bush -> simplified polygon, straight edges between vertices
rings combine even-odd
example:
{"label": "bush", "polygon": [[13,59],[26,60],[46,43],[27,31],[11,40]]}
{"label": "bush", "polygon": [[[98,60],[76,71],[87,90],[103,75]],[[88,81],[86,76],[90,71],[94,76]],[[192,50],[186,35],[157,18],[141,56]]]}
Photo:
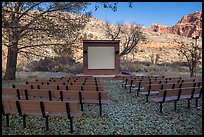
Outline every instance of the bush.
{"label": "bush", "polygon": [[74,65],[70,65],[64,66],[63,71],[64,72],[70,73],[73,74],[78,74],[83,72],[83,65],[80,63],[78,63]]}
{"label": "bush", "polygon": [[47,58],[41,59],[38,61],[34,61],[30,63],[28,67],[30,70],[31,71],[46,71],[57,72],[61,71],[66,72],[73,73],[75,74],[80,73],[82,72],[82,68],[83,68],[82,64],[78,63],[76,63],[74,59],[70,57],[57,57],[53,58]]}
{"label": "bush", "polygon": [[146,68],[148,67],[142,64],[137,62],[121,62],[121,71],[130,72],[145,72],[148,70]]}
{"label": "bush", "polygon": [[45,59],[41,59],[38,61],[34,61],[29,64],[28,68],[32,71],[48,71],[52,69],[56,64],[54,62],[51,58],[43,58]]}
{"label": "bush", "polygon": [[163,68],[163,67],[156,65],[150,65],[147,69],[148,72],[157,72],[164,71]]}

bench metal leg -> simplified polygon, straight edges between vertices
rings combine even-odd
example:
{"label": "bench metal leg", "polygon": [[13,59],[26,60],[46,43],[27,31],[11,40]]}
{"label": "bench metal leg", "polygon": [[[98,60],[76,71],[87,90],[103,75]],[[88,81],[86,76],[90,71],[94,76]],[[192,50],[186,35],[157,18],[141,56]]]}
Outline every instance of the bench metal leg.
{"label": "bench metal leg", "polygon": [[196,98],[196,107],[198,107],[198,98]]}
{"label": "bench metal leg", "polygon": [[10,115],[6,114],[6,124],[8,128],[9,126],[9,116]]}
{"label": "bench metal leg", "polygon": [[27,116],[23,115],[23,128],[26,128],[26,117]]}
{"label": "bench metal leg", "polygon": [[123,88],[124,83],[120,84],[122,85]]}
{"label": "bench metal leg", "polygon": [[73,117],[70,117],[69,121],[70,119],[70,133],[73,133],[74,132],[73,127]]}
{"label": "bench metal leg", "polygon": [[100,109],[99,107],[100,111],[99,109],[100,113],[100,117],[102,114],[102,106],[101,97],[101,93],[100,91],[98,95],[99,97],[99,105]]}
{"label": "bench metal leg", "polygon": [[83,110],[83,103],[80,103],[81,109],[82,112]]}
{"label": "bench metal leg", "polygon": [[174,111],[176,111],[176,107],[177,101],[174,101]]}
{"label": "bench metal leg", "polygon": [[131,89],[132,87],[130,85],[129,89],[129,93],[131,93]]}
{"label": "bench metal leg", "polygon": [[139,96],[139,90],[137,90],[137,96]]}
{"label": "bench metal leg", "polygon": [[46,131],[50,130],[49,129],[48,116],[45,117],[46,121],[45,120],[46,123]]}
{"label": "bench metal leg", "polygon": [[100,117],[102,114],[102,104],[100,104]]}
{"label": "bench metal leg", "polygon": [[190,99],[186,100],[188,101],[188,108],[190,108]]}
{"label": "bench metal leg", "polygon": [[146,102],[148,102],[148,95],[146,95]]}
{"label": "bench metal leg", "polygon": [[160,112],[162,112],[162,103],[160,101]]}

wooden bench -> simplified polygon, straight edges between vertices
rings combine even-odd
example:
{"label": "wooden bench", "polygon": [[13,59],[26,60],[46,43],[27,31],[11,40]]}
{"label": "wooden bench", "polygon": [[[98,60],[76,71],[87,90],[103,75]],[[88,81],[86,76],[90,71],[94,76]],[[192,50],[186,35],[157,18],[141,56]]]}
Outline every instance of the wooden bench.
{"label": "wooden bench", "polygon": [[146,102],[148,102],[148,99],[149,95],[154,95],[159,93],[159,90],[168,89],[172,89],[181,87],[180,86],[180,84],[178,83],[168,83],[154,84],[148,83],[150,84],[145,84],[143,90],[137,90],[137,94],[138,93],[142,95],[146,95]]}
{"label": "wooden bench", "polygon": [[2,102],[2,114],[6,116],[6,123],[8,127],[9,125],[9,115],[14,114],[19,114],[22,118],[23,116],[23,126],[25,129],[26,125],[26,116],[32,115],[33,116],[43,116],[46,120],[46,130],[49,130],[48,121],[48,117],[52,116],[57,117],[63,117],[67,116],[70,122],[70,130],[71,134],[74,130],[73,129],[73,118],[82,116],[82,114],[79,110],[79,106],[78,102],[68,101],[64,102],[58,101],[48,101],[28,100],[15,100],[3,99]]}
{"label": "wooden bench", "polygon": [[130,91],[131,93],[131,88],[138,89],[138,88],[142,88],[143,87],[138,87],[139,83],[140,82],[144,81],[142,82],[148,82],[149,81],[150,82],[151,80],[151,83],[156,83],[154,84],[158,83],[162,83],[160,82],[164,83],[164,79],[166,79],[162,76],[158,77],[160,76],[147,76],[145,77],[141,77],[137,78],[137,77],[129,79],[126,80],[125,88],[126,90],[126,87],[130,87]]}
{"label": "wooden bench", "polygon": [[24,92],[26,101],[27,100],[39,100],[43,101],[45,100],[50,101],[54,100],[53,99],[54,94],[53,94],[51,89],[25,89]]}
{"label": "wooden bench", "polygon": [[36,84],[41,85],[92,85],[90,86],[94,85],[101,86],[101,83],[98,81],[88,81],[90,80],[85,81],[81,81],[75,80],[77,81],[72,81],[66,80],[68,81],[62,80],[57,80],[59,81],[53,80],[41,80],[37,81],[30,81],[28,82],[27,80],[26,84],[30,84],[31,86],[31,84],[36,85]]}
{"label": "wooden bench", "polygon": [[138,97],[138,93],[143,90],[144,90],[145,86],[151,84],[160,84],[164,82],[162,81],[158,80],[160,81],[155,80],[151,81],[153,80],[144,81],[142,80],[138,81],[133,81],[132,80],[131,85],[129,89],[130,94],[132,90],[136,90],[137,91],[137,95]]}
{"label": "wooden bench", "polygon": [[28,89],[47,89],[62,90],[67,89],[68,85],[63,85],[55,84],[47,85],[43,85],[39,84],[41,85],[37,84],[16,84],[18,85],[13,85],[13,88],[17,88],[21,90]]}
{"label": "wooden bench", "polygon": [[60,90],[60,93],[59,91],[55,91],[55,98],[58,99],[58,98],[62,101],[68,101],[66,100],[70,101],[68,100],[75,101],[79,101],[81,106],[81,111],[83,111],[83,105],[84,103],[88,103],[88,104],[90,103],[99,104],[99,112],[101,116],[102,114],[102,104],[108,104],[109,100],[109,98],[107,92],[97,91],[75,91],[77,90],[72,91]]}
{"label": "wooden bench", "polygon": [[[107,92],[94,90],[93,91],[89,90],[84,91],[78,90],[63,90],[45,89],[24,89],[24,93],[22,90],[22,97],[18,98],[19,99],[27,100],[31,100],[50,101],[59,101],[68,100],[75,101],[79,101],[81,106],[81,110],[83,111],[83,104],[86,103],[92,103],[99,104],[100,110],[100,116],[102,113],[102,104],[108,104],[108,96]],[[17,93],[16,93],[18,89],[12,89],[11,87],[12,91],[12,98],[18,99],[17,98]],[[9,88],[8,90],[10,90]]]}
{"label": "wooden bench", "polygon": [[82,86],[81,90],[84,91],[104,91],[103,86],[95,86],[85,85],[83,86]]}
{"label": "wooden bench", "polygon": [[18,100],[25,98],[23,90],[21,90],[14,88],[2,88],[2,98],[15,99],[20,99]]}
{"label": "wooden bench", "polygon": [[159,93],[159,90],[168,89],[180,88],[193,87],[197,87],[201,86],[201,82],[186,82],[182,83],[169,83],[153,84],[149,83],[149,84],[144,85],[144,90],[136,91],[140,93],[138,94],[146,95],[146,102],[148,102],[148,96],[150,95],[154,95]]}
{"label": "wooden bench", "polygon": [[50,82],[52,81],[45,80],[43,81],[28,81],[24,84],[31,84],[29,85],[33,84],[46,85],[48,81],[49,82]]}
{"label": "wooden bench", "polygon": [[31,89],[36,88],[32,85],[34,84],[13,84],[12,87],[20,90],[23,89]]}
{"label": "wooden bench", "polygon": [[182,88],[168,89],[160,90],[158,96],[156,98],[152,99],[153,102],[160,103],[160,112],[162,112],[162,104],[165,102],[174,102],[174,111],[176,111],[176,105],[177,101],[185,99],[189,100],[188,101],[188,107],[190,107],[190,100],[194,98],[200,97],[201,96],[202,88],[203,87],[190,87],[188,88]]}

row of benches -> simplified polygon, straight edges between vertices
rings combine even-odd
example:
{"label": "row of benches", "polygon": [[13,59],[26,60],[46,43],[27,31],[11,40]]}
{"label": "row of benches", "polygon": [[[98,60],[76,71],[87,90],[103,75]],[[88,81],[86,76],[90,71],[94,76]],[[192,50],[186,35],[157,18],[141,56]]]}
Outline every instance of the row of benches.
{"label": "row of benches", "polygon": [[196,107],[198,107],[198,99],[200,99],[202,95],[202,89],[203,91],[202,87],[189,87],[187,88],[179,88],[171,89],[159,90],[159,91],[158,95],[154,98],[152,100],[153,102],[161,104],[160,105],[160,112],[162,112],[162,104],[166,102],[174,102],[174,111],[176,111],[176,103],[180,100],[187,100],[188,102],[188,108],[190,108],[190,100],[195,99],[196,99]]}
{"label": "row of benches", "polygon": [[[99,78],[88,76],[90,77],[86,76],[70,76],[68,77],[53,78],[50,78],[49,81],[55,81],[53,82],[59,81],[63,81],[68,82],[66,81],[73,82],[79,81],[88,82],[98,82],[101,80]],[[39,81],[41,80],[37,80],[35,81]]]}
{"label": "row of benches", "polygon": [[141,80],[135,79],[127,79],[123,82],[121,83],[123,88],[124,85],[125,89],[127,88],[125,87],[132,87],[140,83],[144,85],[147,84],[151,83],[152,84],[170,83],[179,83],[190,82],[194,82],[197,80],[193,79],[184,79],[186,80],[182,79],[170,78],[166,79],[168,78],[162,79],[153,79],[149,78],[151,79],[139,79]]}
{"label": "row of benches", "polygon": [[171,83],[155,84],[151,84],[151,83],[143,85],[143,87],[141,86],[131,88],[135,90],[136,90],[137,94],[137,95],[142,94],[142,95],[146,95],[146,102],[148,102],[148,97],[149,95],[158,94],[159,92],[159,90],[170,89],[180,88],[195,87],[200,87],[202,86],[202,82],[187,82],[185,83]]}
{"label": "row of benches", "polygon": [[65,79],[69,80],[67,79],[72,80],[98,80],[101,78],[97,77],[94,77],[90,75],[90,76],[85,75],[87,76],[83,75],[85,76],[79,76],[73,75],[73,76],[59,77],[49,78],[53,80],[54,79]]}
{"label": "row of benches", "polygon": [[21,90],[23,89],[7,88],[3,88],[2,91],[2,98],[12,99],[23,100],[40,100],[59,101],[79,101],[82,106],[84,104],[82,103],[87,103],[108,104],[109,96],[108,98],[108,93],[103,91],[92,91],[68,90],[70,91],[65,90],[61,90],[45,89],[27,89]]}
{"label": "row of benches", "polygon": [[157,80],[150,80],[152,79],[146,80],[131,80],[133,79],[129,80],[129,82],[124,83],[126,84],[122,83],[121,83],[123,88],[124,86],[126,90],[126,87],[129,87],[130,93],[132,88],[136,88],[140,89],[145,86],[147,85],[154,84],[166,84],[173,83],[177,84],[188,83],[198,82],[194,80],[196,79],[187,79],[183,80],[185,79],[177,80],[178,79],[170,80],[166,80],[168,81],[159,79]]}
{"label": "row of benches", "polygon": [[32,82],[27,82],[24,84],[32,84],[47,85],[54,85],[52,84],[57,85],[57,84],[62,85],[69,85],[69,86],[73,85],[77,85],[84,86],[84,85],[89,86],[102,86],[102,84],[97,82],[66,82],[62,81],[64,82],[58,81],[57,82],[49,81],[50,82],[46,81],[42,82],[40,81],[34,82],[36,81],[30,81]]}
{"label": "row of benches", "polygon": [[124,76],[115,76],[115,79],[120,81],[124,81],[128,78],[129,79],[145,79],[143,80],[148,79],[156,79],[154,80],[158,79],[165,78],[165,76],[143,76],[145,75],[140,76],[130,75],[126,75]]}
{"label": "row of benches", "polygon": [[37,84],[46,85],[57,84],[61,84],[66,85],[64,84],[69,85],[96,85],[101,86],[101,83],[99,82],[91,81],[91,82],[77,81],[73,82],[69,81],[50,81],[46,80],[48,81],[44,80],[40,80],[42,81],[31,81],[24,83],[27,84]]}
{"label": "row of benches", "polygon": [[100,80],[92,80],[76,79],[72,80],[68,79],[56,78],[51,78],[53,79],[45,80],[39,80],[31,81],[27,81],[26,84],[39,84],[44,85],[57,84],[76,85],[92,85],[101,86]]}
{"label": "row of benches", "polygon": [[[83,110],[83,104],[85,103],[89,104],[91,103],[98,104],[99,106],[99,112],[101,116],[102,114],[102,105],[104,104],[108,104],[109,100],[107,92],[97,91],[72,91],[60,90],[40,89],[25,89],[24,92],[22,90],[9,88],[8,89],[4,88],[2,90],[2,99],[5,100],[5,99],[10,100],[14,100],[18,101],[23,100],[28,103],[31,101],[38,101],[57,102],[78,102],[78,106],[79,104],[82,112]],[[3,104],[2,109],[5,112],[2,114],[6,115],[8,122],[8,117],[10,113],[11,115],[9,108],[4,106],[4,103],[1,104]],[[65,116],[57,109],[59,108],[53,108],[53,111],[56,111],[54,112],[59,114],[55,116]],[[72,120],[73,119],[69,118],[71,123],[70,124],[70,130],[72,133]],[[25,110],[30,108],[30,106],[29,105],[26,109],[24,105],[23,110],[24,108],[26,113],[27,113]],[[72,117],[78,117],[78,115],[74,115],[73,113]],[[32,114],[30,115],[36,115],[34,114],[36,113]],[[60,106],[55,106],[58,107],[62,107]],[[71,106],[69,107],[72,107],[72,103]],[[80,112],[79,110],[78,114]],[[21,115],[20,112],[19,115]]]}
{"label": "row of benches", "polygon": [[78,108],[79,110],[78,102],[69,101],[64,102],[58,101],[50,101],[30,100],[20,100],[4,99],[3,97],[2,102],[2,114],[6,116],[6,125],[9,126],[9,115],[13,114],[15,115],[17,114],[23,118],[23,127],[26,128],[26,117],[29,116],[43,116],[44,119],[45,117],[46,123],[46,131],[48,131],[49,130],[48,119],[50,116],[57,117],[66,117],[69,119],[70,123],[70,130],[71,134],[74,130],[73,129],[73,118],[82,116],[82,112],[79,111]]}
{"label": "row of benches", "polygon": [[[152,99],[153,102],[161,104],[160,105],[160,112],[162,112],[162,104],[165,102],[169,102],[173,101],[174,103],[174,109],[176,112],[176,105],[177,101],[182,100],[188,100],[188,107],[190,107],[190,100],[195,99],[196,101],[196,107],[198,107],[198,101],[202,96],[202,81],[197,81],[194,79],[182,79],[181,77],[167,78],[158,78],[146,77],[144,79],[140,77],[134,78],[132,76],[128,76],[122,78],[124,79],[120,81],[122,85],[122,87],[129,87],[129,92],[131,92],[131,90],[135,90],[137,93],[137,97],[139,94],[147,96],[146,97],[146,102],[148,102],[148,99],[149,95],[157,95],[156,97]],[[137,79],[140,78],[140,80]]]}
{"label": "row of benches", "polygon": [[90,91],[104,91],[104,90],[103,86],[89,85],[70,85],[54,84],[48,85],[32,84],[13,84],[12,88],[13,86],[13,88],[24,89],[48,89],[63,90],[75,90]]}
{"label": "row of benches", "polygon": [[[39,80],[28,82],[25,84],[19,84],[13,85],[13,88],[2,88],[2,114],[6,116],[6,122],[9,127],[9,115],[14,114],[18,114],[23,117],[23,124],[26,128],[26,116],[33,115],[38,115],[43,116],[46,120],[46,130],[50,129],[49,128],[48,123],[48,117],[53,116],[63,116],[61,117],[67,116],[70,121],[70,128],[71,134],[73,131],[73,118],[82,116],[83,107],[86,102],[88,104],[93,103],[99,105],[99,109],[100,117],[102,114],[102,104],[108,104],[109,100],[108,93],[104,91],[103,87],[102,85],[98,85],[99,81],[95,78],[87,77],[89,78],[83,77],[67,77],[63,78],[53,78],[49,80]],[[74,84],[62,82],[67,80],[72,81]],[[82,83],[82,82],[86,84],[75,84],[77,83]]]}

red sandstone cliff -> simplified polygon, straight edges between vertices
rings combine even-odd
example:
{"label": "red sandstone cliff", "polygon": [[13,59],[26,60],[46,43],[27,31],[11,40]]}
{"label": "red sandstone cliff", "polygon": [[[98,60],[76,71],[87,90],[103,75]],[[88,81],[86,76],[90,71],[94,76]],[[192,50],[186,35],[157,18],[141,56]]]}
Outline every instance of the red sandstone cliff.
{"label": "red sandstone cliff", "polygon": [[183,16],[181,20],[177,22],[174,26],[170,27],[165,26],[160,24],[152,24],[151,28],[148,30],[152,32],[157,32],[168,33],[177,34],[183,36],[191,37],[195,35],[195,34],[200,36],[201,38],[202,36],[202,12],[194,12],[196,13],[189,14],[185,16]]}

